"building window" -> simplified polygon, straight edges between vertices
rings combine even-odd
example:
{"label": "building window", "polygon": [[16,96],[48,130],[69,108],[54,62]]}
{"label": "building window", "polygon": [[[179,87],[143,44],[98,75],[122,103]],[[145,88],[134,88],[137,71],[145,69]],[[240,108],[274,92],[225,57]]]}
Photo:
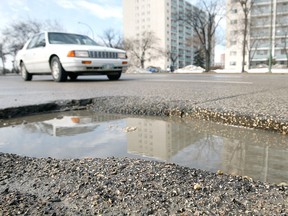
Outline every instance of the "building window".
{"label": "building window", "polygon": [[236,66],[236,62],[235,61],[231,61],[230,64],[230,66]]}
{"label": "building window", "polygon": [[230,35],[235,36],[239,33],[238,32],[237,30],[234,30],[230,32]]}
{"label": "building window", "polygon": [[268,51],[266,50],[258,50],[257,53],[257,55],[267,55],[268,53]]}
{"label": "building window", "polygon": [[230,51],[230,56],[236,56],[237,54],[237,52],[235,51]]}

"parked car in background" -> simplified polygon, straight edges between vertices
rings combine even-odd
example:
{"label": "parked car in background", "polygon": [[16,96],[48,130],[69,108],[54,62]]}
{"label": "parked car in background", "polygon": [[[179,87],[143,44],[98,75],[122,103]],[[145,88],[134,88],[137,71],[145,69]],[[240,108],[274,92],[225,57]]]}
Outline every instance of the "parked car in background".
{"label": "parked car in background", "polygon": [[87,36],[83,35],[69,33],[55,32],[42,32],[32,37],[16,55],[16,64],[22,76],[25,81],[30,81],[34,75],[38,75],[51,74],[54,80],[58,82],[66,81],[68,76],[72,80],[76,80],[79,75],[106,75],[111,80],[118,80],[121,76],[122,72],[128,65],[128,59],[125,51],[123,50],[100,46],[97,43]]}
{"label": "parked car in background", "polygon": [[152,73],[156,73],[161,71],[161,68],[152,66],[150,66],[146,68],[146,70],[152,72]]}

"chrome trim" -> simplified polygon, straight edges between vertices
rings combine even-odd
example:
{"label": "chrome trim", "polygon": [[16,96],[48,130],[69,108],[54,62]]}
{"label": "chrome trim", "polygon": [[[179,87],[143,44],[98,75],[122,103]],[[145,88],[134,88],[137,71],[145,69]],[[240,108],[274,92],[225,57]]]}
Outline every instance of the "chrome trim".
{"label": "chrome trim", "polygon": [[89,55],[90,58],[94,58],[109,59],[116,59],[118,58],[118,54],[117,52],[113,52],[99,51],[88,51]]}

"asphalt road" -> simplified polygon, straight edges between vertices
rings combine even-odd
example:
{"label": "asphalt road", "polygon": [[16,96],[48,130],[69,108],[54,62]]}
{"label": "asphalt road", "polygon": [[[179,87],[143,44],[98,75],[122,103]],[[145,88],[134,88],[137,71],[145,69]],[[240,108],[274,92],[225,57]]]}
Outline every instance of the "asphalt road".
{"label": "asphalt road", "polygon": [[282,122],[288,122],[288,75],[274,74],[188,74],[124,74],[119,81],[110,81],[104,76],[81,76],[76,82],[69,81],[62,83],[55,83],[50,76],[34,76],[32,82],[24,82],[20,76],[0,76],[0,109],[28,105],[38,104],[62,100],[93,98],[107,96],[140,96],[152,98],[162,98],[168,101],[177,101],[182,100],[199,107],[207,109],[219,109],[231,111],[240,111],[249,115],[258,114],[270,115]]}

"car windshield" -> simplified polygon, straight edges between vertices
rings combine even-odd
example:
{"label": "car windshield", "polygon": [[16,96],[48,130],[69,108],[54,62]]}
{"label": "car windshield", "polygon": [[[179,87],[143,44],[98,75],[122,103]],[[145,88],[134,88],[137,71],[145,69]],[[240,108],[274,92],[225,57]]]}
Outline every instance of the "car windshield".
{"label": "car windshield", "polygon": [[50,45],[51,44],[70,44],[87,45],[98,45],[97,43],[87,36],[83,35],[74,34],[60,33],[48,33],[48,37]]}

